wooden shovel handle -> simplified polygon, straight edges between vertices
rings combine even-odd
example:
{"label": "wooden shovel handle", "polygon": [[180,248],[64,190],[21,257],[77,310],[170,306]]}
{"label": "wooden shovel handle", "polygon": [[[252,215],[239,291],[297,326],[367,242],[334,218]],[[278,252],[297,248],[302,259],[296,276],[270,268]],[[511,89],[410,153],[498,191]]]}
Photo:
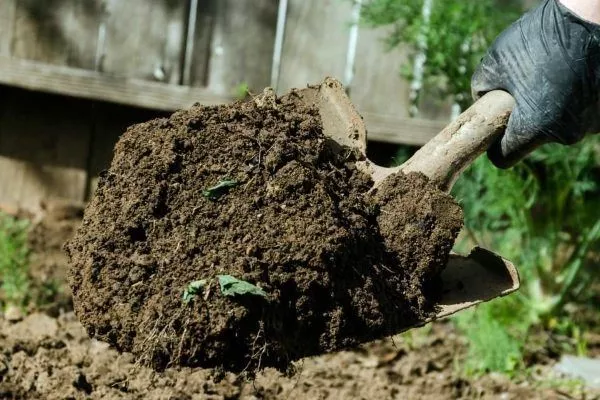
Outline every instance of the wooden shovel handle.
{"label": "wooden shovel handle", "polygon": [[421,148],[407,161],[399,168],[406,173],[416,171],[423,173],[431,179],[441,190],[450,191],[455,181],[463,171],[467,167],[493,143],[504,131],[515,102],[513,98],[509,93],[502,91],[492,91],[482,97],[441,132]]}

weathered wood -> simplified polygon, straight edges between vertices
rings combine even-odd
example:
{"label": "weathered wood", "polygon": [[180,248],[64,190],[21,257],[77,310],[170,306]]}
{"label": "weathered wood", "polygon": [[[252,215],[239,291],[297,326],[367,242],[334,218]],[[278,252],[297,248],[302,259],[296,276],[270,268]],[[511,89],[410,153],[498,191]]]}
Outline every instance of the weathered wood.
{"label": "weathered wood", "polygon": [[383,40],[387,33],[387,29],[368,29],[362,28],[360,32],[356,62],[356,70],[351,89],[351,98],[361,113],[374,116],[366,121],[370,136],[389,142],[416,145],[424,144],[449,122],[450,110],[448,101],[443,102],[429,97],[423,100],[419,119],[409,119],[410,98],[410,83],[400,75],[400,68],[407,59],[407,54],[405,50],[401,49],[386,50]]}
{"label": "weathered wood", "polygon": [[3,104],[0,113],[0,203],[19,206],[32,210],[38,210],[41,201],[55,198],[76,201],[83,201],[85,192],[86,168],[90,137],[89,122],[89,104],[73,99],[52,96],[2,87]]}
{"label": "weathered wood", "polygon": [[[209,105],[222,104],[230,101],[230,98],[213,94],[206,89],[185,87],[135,80],[111,78],[89,71],[67,68],[49,66],[37,63],[0,57],[0,83],[23,88],[95,100],[101,100],[121,104],[158,110],[171,111],[188,107],[196,102]],[[422,144],[426,142],[426,138],[432,137],[443,128],[444,123],[398,117],[393,115],[363,112],[367,125],[370,140],[374,140],[395,143]]]}
{"label": "weathered wood", "polygon": [[200,0],[198,4],[196,24],[194,28],[194,33],[192,46],[191,67],[188,85],[203,87],[208,85],[209,66],[211,55],[211,43],[213,27],[216,19],[215,10],[215,3],[212,1]]}
{"label": "weathered wood", "polygon": [[440,132],[448,122],[413,118],[399,117],[395,115],[389,115],[366,112],[361,114],[363,116],[367,130],[367,139],[373,141],[377,141],[389,143],[413,145],[423,145]]}
{"label": "weathered wood", "polygon": [[290,0],[288,7],[288,16],[286,25],[278,92],[282,93],[293,87],[304,87],[308,84],[322,81],[325,77],[330,76],[342,80],[345,66],[350,23],[352,12],[352,2],[335,0]]}
{"label": "weathered wood", "polygon": [[181,64],[185,33],[187,1],[167,0],[107,0],[105,13],[106,36],[101,67],[101,71],[120,76],[176,84],[180,84],[181,74]]}
{"label": "weathered wood", "polygon": [[15,0],[0,0],[0,56],[9,56],[11,53],[11,46],[13,35],[15,11],[16,9],[16,4]]}
{"label": "weathered wood", "polygon": [[[502,90],[495,90],[483,96],[432,140],[418,150],[409,160],[402,164],[400,168],[405,173],[416,171],[424,174],[441,190],[449,192],[462,172],[468,167],[494,143],[505,130],[510,116],[515,105],[515,99],[508,93]],[[387,175],[391,174],[394,170],[386,170]],[[381,180],[385,178],[380,175]]]}
{"label": "weathered wood", "polygon": [[206,89],[165,84],[133,79],[117,78],[86,70],[48,65],[29,61],[0,57],[0,84],[10,85],[22,88],[89,99],[108,101],[116,103],[161,110],[173,110],[188,107],[197,102],[209,105],[219,104],[230,101],[229,97],[215,95]]}
{"label": "weathered wood", "polygon": [[252,91],[260,91],[270,84],[270,69],[275,36],[277,16],[277,0],[211,0],[215,16],[215,21],[212,34],[211,55],[209,67],[208,87],[216,93],[227,95],[234,93],[237,86],[243,83],[247,84]]}
{"label": "weathered wood", "polygon": [[383,39],[387,33],[387,29],[373,29],[361,28],[360,31],[355,63],[355,73],[351,88],[351,97],[360,112],[368,112],[395,115],[405,118],[409,116],[409,98],[410,84],[400,76],[400,67],[406,60],[406,52],[398,49],[386,51]]}
{"label": "weathered wood", "polygon": [[44,1],[34,0],[16,0],[17,5],[15,14],[12,56],[20,58],[44,62],[51,64],[93,69],[94,64],[98,27],[101,14],[101,0],[48,0]]}

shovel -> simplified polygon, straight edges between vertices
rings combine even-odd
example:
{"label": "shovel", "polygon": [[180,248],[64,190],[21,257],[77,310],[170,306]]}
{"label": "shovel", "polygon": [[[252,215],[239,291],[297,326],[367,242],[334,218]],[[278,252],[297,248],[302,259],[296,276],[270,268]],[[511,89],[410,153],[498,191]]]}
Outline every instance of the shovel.
{"label": "shovel", "polygon": [[[317,105],[322,121],[324,134],[339,144],[360,150],[367,160],[357,166],[372,177],[375,188],[390,175],[397,173],[422,172],[442,191],[449,192],[458,177],[504,130],[514,104],[513,96],[503,91],[494,91],[486,94],[435,137],[426,144],[401,166],[393,168],[385,168],[374,164],[366,158],[367,131],[363,120],[348,97],[341,83],[333,78],[327,78],[320,84],[295,91],[294,96],[300,104]],[[477,247],[467,256],[452,254],[441,276],[442,284],[442,293],[436,308],[438,311],[434,317],[409,326],[405,330],[415,328],[498,297],[504,296],[516,291],[520,285],[518,273],[513,264],[490,251]]]}

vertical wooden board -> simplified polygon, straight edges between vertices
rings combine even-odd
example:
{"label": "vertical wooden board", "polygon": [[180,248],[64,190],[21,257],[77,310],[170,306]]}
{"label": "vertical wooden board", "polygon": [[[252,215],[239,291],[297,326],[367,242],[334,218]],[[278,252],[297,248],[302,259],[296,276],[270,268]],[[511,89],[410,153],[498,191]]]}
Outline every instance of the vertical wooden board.
{"label": "vertical wooden board", "polygon": [[14,22],[16,5],[15,0],[0,0],[0,56],[10,56],[10,48],[12,40],[13,34]]}
{"label": "vertical wooden board", "polygon": [[16,0],[16,5],[12,53],[15,57],[60,65],[92,69],[94,65],[99,21],[101,16],[101,0],[47,0],[43,1],[35,0]]}
{"label": "vertical wooden board", "polygon": [[122,76],[156,81],[175,84],[179,84],[181,77],[181,63],[184,45],[185,31],[189,1],[177,0],[106,0],[106,36],[103,53],[102,71]]}
{"label": "vertical wooden board", "polygon": [[2,88],[2,96],[5,101],[0,113],[0,203],[8,204],[34,210],[38,209],[42,200],[57,198],[83,202],[85,192],[87,159],[90,138],[89,103],[69,98],[43,94],[15,89]]}
{"label": "vertical wooden board", "polygon": [[[355,75],[351,87],[352,102],[358,106],[360,112],[393,115],[399,117],[408,117],[410,106],[410,82],[400,75],[401,66],[409,61],[407,49],[397,48],[388,51],[383,41],[388,32],[386,28],[370,29],[361,27],[360,31],[355,63]],[[449,101],[439,99],[425,93],[421,102],[419,119],[434,119],[447,120],[450,115],[450,106]]]}
{"label": "vertical wooden board", "polygon": [[343,80],[345,67],[350,25],[352,16],[352,2],[341,0],[289,0],[278,92],[283,92],[294,87],[304,87],[308,84],[317,83],[329,76]]}
{"label": "vertical wooden board", "polygon": [[246,83],[252,91],[259,91],[270,84],[270,76],[277,18],[278,0],[212,0],[215,21],[213,27],[209,65],[208,87],[218,94],[223,95],[231,95],[239,84]]}
{"label": "vertical wooden board", "polygon": [[216,5],[213,1],[199,0],[198,4],[196,24],[194,28],[190,75],[187,84],[199,87],[204,87],[208,85],[209,69],[209,65],[211,57],[211,46],[212,34],[216,19]]}
{"label": "vertical wooden board", "polygon": [[407,117],[409,113],[410,100],[409,102],[410,83],[400,76],[401,65],[407,60],[407,52],[401,49],[386,51],[383,41],[387,32],[385,29],[371,29],[361,28],[359,32],[359,38],[356,55],[355,66],[355,73],[351,88],[351,95],[353,103],[357,106],[360,112],[368,112],[382,114],[391,114],[401,117]]}

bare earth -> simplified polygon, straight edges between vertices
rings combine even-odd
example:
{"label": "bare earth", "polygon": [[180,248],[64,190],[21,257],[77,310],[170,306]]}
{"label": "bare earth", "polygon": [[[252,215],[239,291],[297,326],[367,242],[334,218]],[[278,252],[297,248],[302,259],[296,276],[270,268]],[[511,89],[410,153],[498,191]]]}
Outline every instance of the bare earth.
{"label": "bare earth", "polygon": [[[516,383],[500,375],[487,375],[480,378],[464,378],[458,368],[466,350],[465,343],[448,321],[432,324],[430,333],[423,330],[399,337],[369,344],[358,349],[304,360],[298,364],[299,374],[287,377],[274,370],[266,370],[253,381],[243,381],[234,375],[199,369],[170,369],[160,372],[138,366],[131,354],[119,354],[103,343],[89,339],[72,312],[66,293],[57,297],[59,301],[43,308],[45,312],[34,311],[20,322],[12,323],[0,317],[0,399],[302,399],[533,399],[600,399],[598,392],[552,388],[546,383],[551,374],[549,365],[534,367],[531,375]],[[32,245],[35,249],[32,275],[38,280],[53,278],[64,281],[66,261],[59,245],[70,236],[79,222],[79,213],[50,212],[33,230]]]}

